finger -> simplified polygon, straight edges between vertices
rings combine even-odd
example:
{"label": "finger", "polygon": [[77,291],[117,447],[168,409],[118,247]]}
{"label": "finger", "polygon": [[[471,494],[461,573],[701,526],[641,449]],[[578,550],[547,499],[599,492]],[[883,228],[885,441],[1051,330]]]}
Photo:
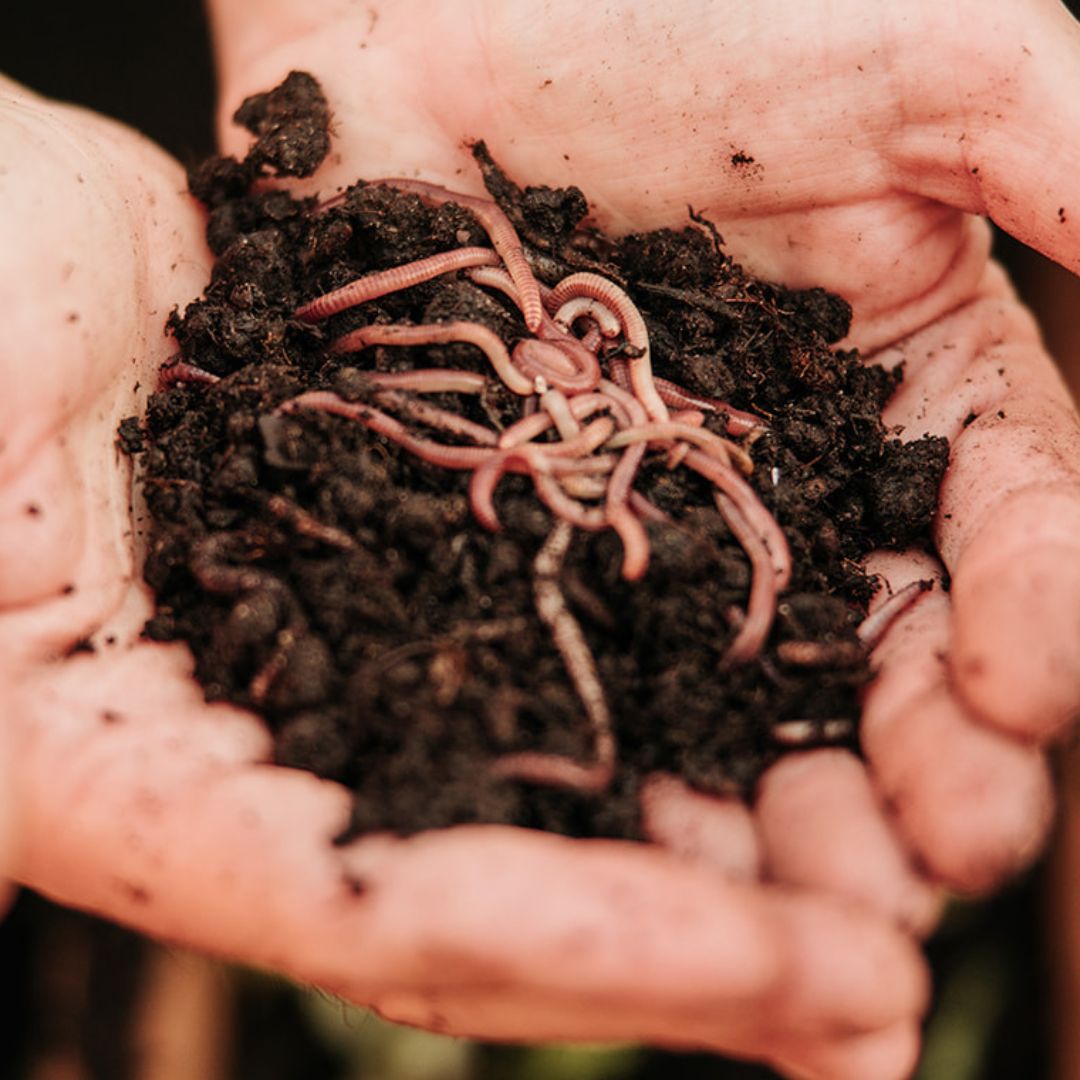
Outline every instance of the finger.
{"label": "finger", "polygon": [[[1047,2],[1011,5],[989,20],[977,4],[926,5],[922,39],[941,54],[935,63],[907,66],[897,87],[899,99],[906,104],[907,129],[894,142],[894,155],[912,189],[975,213],[986,214],[1018,239],[1074,270],[1080,269],[1080,208],[1069,194],[1074,192],[1077,158],[1074,135],[1080,115],[1077,74],[1080,69],[1080,30],[1064,4]],[[952,73],[949,80],[938,79],[934,73],[944,67]]]}
{"label": "finger", "polygon": [[[913,1022],[925,1005],[924,977],[900,959],[916,955],[905,935],[883,935],[880,921],[824,899],[754,890],[757,916],[776,939],[783,957],[765,994],[733,995],[723,988],[724,977],[714,970],[706,982],[682,953],[685,944],[707,964],[721,959],[714,950],[715,930],[710,931],[694,909],[696,888],[691,886],[677,912],[647,896],[648,909],[660,911],[668,948],[662,964],[653,962],[633,943],[646,927],[636,921],[632,939],[626,936],[625,903],[613,907],[609,899],[596,924],[573,943],[548,938],[543,925],[514,926],[513,948],[498,940],[491,948],[504,958],[522,952],[532,969],[534,948],[547,949],[543,976],[522,983],[528,993],[508,994],[504,965],[485,967],[485,977],[455,987],[432,979],[423,988],[407,987],[377,994],[376,1006],[388,1018],[461,1036],[543,1040],[634,1040],[688,1047],[704,1047],[758,1058],[781,1046],[804,1048]],[[604,851],[612,845],[580,845],[584,857],[615,873],[608,880],[627,884],[625,853]],[[855,1002],[874,981],[899,981],[890,988],[902,1019],[890,1023],[878,991],[873,1002]],[[509,919],[488,911],[489,923],[497,938]],[[620,938],[607,958],[606,926]],[[591,889],[580,890],[576,903],[592,907]],[[678,967],[679,987],[667,985],[666,970]],[[623,966],[628,961],[637,964],[635,980]],[[587,950],[587,965],[577,958],[582,949]],[[448,968],[449,954],[440,951],[441,962]],[[711,899],[725,905],[720,890]],[[674,914],[681,932],[672,934]],[[648,857],[660,854],[644,849],[638,853]],[[562,871],[574,873],[572,860]]]}
{"label": "finger", "polygon": [[14,693],[21,742],[23,840],[15,869],[21,880],[60,900],[130,923],[150,933],[280,970],[363,1002],[389,990],[469,995],[495,990],[506,999],[520,1038],[536,1031],[532,1002],[564,1002],[558,1030],[575,1035],[584,1015],[591,1037],[691,1040],[717,1048],[742,1044],[767,1022],[806,1034],[869,1031],[918,1014],[926,998],[925,972],[910,941],[876,920],[820,899],[768,895],[760,888],[725,882],[651,846],[609,842],[584,843],[522,830],[475,827],[423,834],[405,841],[379,835],[342,849],[330,841],[348,817],[348,792],[307,774],[261,765],[268,739],[251,718],[232,709],[202,707],[193,686],[161,680],[181,651],[144,647],[112,661],[78,656]]}
{"label": "finger", "polygon": [[673,852],[686,861],[735,879],[756,880],[761,872],[761,853],[759,840],[750,810],[741,799],[716,797],[696,791],[671,774],[654,774],[644,782],[641,794],[643,829],[649,839]]}
{"label": "finger", "polygon": [[[950,610],[947,595],[936,589],[927,593],[897,622],[872,657],[879,671],[866,696],[862,726],[863,747],[878,787],[892,811],[907,844],[936,880],[963,892],[982,892],[1031,862],[1043,844],[1052,817],[1053,799],[1047,765],[1038,750],[990,729],[971,717],[952,695],[944,658],[948,655]],[[930,560],[880,552],[869,565],[894,590],[932,570]]]}
{"label": "finger", "polygon": [[927,431],[950,438],[953,457],[942,487],[937,530],[941,554],[953,577],[954,628],[949,665],[957,694],[979,717],[1022,738],[1047,739],[1062,732],[1080,707],[1080,428],[1062,381],[1042,349],[1029,315],[1009,295],[998,270],[989,271],[980,298],[955,312],[944,321],[879,358],[888,364],[902,357],[906,362],[904,383],[886,413],[887,422],[902,424],[912,437]]}
{"label": "finger", "polygon": [[863,764],[845,750],[818,750],[788,756],[770,768],[760,780],[754,812],[763,842],[767,875],[771,880],[844,895],[888,917],[919,937],[932,931],[941,910],[941,893],[917,873],[884,813]]}
{"label": "finger", "polygon": [[917,1065],[920,1048],[920,1033],[916,1024],[900,1023],[884,1031],[852,1038],[812,1044],[786,1052],[772,1059],[776,1067],[793,1080],[908,1080]]}

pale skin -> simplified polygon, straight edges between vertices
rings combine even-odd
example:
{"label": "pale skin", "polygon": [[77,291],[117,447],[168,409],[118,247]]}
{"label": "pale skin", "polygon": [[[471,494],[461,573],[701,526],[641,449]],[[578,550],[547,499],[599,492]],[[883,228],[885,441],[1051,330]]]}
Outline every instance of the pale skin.
{"label": "pale skin", "polygon": [[[580,5],[262,3],[257,21],[239,0],[214,3],[223,113],[298,67],[318,74],[336,116],[333,157],[305,189],[330,193],[359,175],[411,175],[479,194],[463,140],[482,136],[511,175],[531,183],[579,183],[605,227],[682,225],[688,202],[718,223],[734,254],[754,270],[795,285],[822,284],[850,298],[856,310],[851,342],[908,373],[888,422],[950,436],[954,449],[935,532],[941,564],[927,556],[881,555],[872,565],[894,588],[948,568],[954,589],[926,593],[877,649],[881,675],[866,700],[864,763],[840,751],[793,756],[766,776],[755,811],[702,797],[688,804],[660,777],[646,807],[657,846],[575,841],[499,828],[461,828],[401,842],[378,836],[338,850],[327,843],[347,814],[348,794],[311,776],[268,767],[269,740],[253,716],[201,702],[186,652],[137,640],[150,603],[138,576],[127,461],[113,448],[117,421],[139,409],[172,345],[161,333],[166,312],[201,292],[209,270],[200,217],[175,163],[128,132],[5,85],[0,93],[1,162],[0,227],[0,659],[7,775],[0,844],[10,879],[169,939],[290,973],[404,1021],[454,1033],[507,1039],[640,1039],[764,1059],[792,1077],[893,1080],[911,1071],[928,986],[913,938],[933,927],[942,885],[974,893],[993,887],[1039,851],[1053,803],[1041,746],[1066,730],[1080,696],[1080,438],[1073,409],[1031,322],[988,257],[983,212],[1068,267],[1080,269],[1080,204],[1071,207],[1080,38],[1058,6],[1034,0],[993,13],[976,3],[676,4]],[[240,151],[244,136],[221,122],[225,147]],[[84,636],[98,651],[63,657]]]}

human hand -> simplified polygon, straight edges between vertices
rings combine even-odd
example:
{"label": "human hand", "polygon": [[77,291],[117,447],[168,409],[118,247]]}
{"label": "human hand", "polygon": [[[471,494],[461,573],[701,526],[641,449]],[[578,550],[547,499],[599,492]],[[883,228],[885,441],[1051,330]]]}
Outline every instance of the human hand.
{"label": "human hand", "polygon": [[[278,0],[254,23],[230,0],[212,6],[222,42],[223,120],[251,87],[272,85],[292,65],[318,70],[335,109],[338,154],[308,185],[324,192],[360,176],[416,174],[460,188],[479,187],[465,142],[482,136],[509,174],[535,183],[578,184],[588,193],[598,222],[613,229],[683,223],[688,202],[718,224],[736,258],[757,273],[793,286],[823,285],[853,302],[852,342],[880,364],[904,363],[906,379],[885,416],[911,436],[945,434],[954,445],[935,536],[953,590],[926,596],[878,652],[882,672],[867,700],[863,745],[873,780],[908,848],[934,879],[964,891],[986,890],[1029,860],[1038,849],[1050,817],[1049,784],[1038,745],[1062,733],[1080,703],[1080,561],[1074,558],[1079,514],[1076,416],[1033,324],[990,257],[986,213],[1026,242],[1076,270],[1080,213],[1069,205],[1070,82],[1080,48],[1078,28],[1059,5],[1035,0],[989,15],[977,4],[687,5],[585,10],[569,3],[523,6],[336,5],[334,11]],[[765,782],[762,817],[772,869],[782,876],[836,875],[836,867],[795,869],[806,821],[790,831],[787,772],[803,770],[812,789],[831,786],[829,754],[786,764]],[[909,894],[889,876],[875,881],[860,870],[844,888],[901,916]],[[933,570],[924,559],[886,555],[873,564],[894,587]],[[823,837],[846,835],[842,822],[863,819],[834,794],[812,820]],[[239,150],[242,134],[223,126],[224,140]]]}
{"label": "human hand", "polygon": [[[820,898],[801,895],[796,900],[756,886],[733,887],[692,874],[681,885],[701,902],[673,918],[671,888],[687,872],[659,853],[619,850],[616,845],[568,845],[554,839],[464,829],[402,845],[370,840],[345,854],[350,871],[311,846],[312,827],[268,864],[232,868],[247,889],[276,898],[271,924],[305,929],[289,946],[272,949],[243,907],[220,889],[206,892],[213,871],[225,873],[204,846],[215,837],[181,817],[211,820],[203,801],[177,786],[210,770],[220,782],[209,801],[225,825],[216,825],[221,858],[232,851],[241,818],[255,806],[263,824],[267,811],[290,813],[292,803],[281,794],[289,784],[307,811],[292,811],[291,837],[302,812],[312,824],[325,820],[325,836],[337,811],[326,785],[274,772],[275,797],[261,787],[271,782],[270,770],[253,771],[240,765],[265,755],[255,728],[220,708],[211,712],[229,719],[185,730],[205,730],[195,761],[182,754],[174,770],[155,766],[154,790],[169,806],[170,825],[140,824],[156,837],[175,834],[174,862],[150,875],[167,886],[168,900],[155,894],[150,912],[122,908],[104,887],[88,891],[88,883],[70,869],[83,863],[94,877],[126,847],[119,830],[146,814],[123,815],[116,806],[132,806],[132,778],[118,785],[127,802],[102,804],[93,827],[78,841],[50,851],[40,823],[56,823],[59,806],[46,805],[38,821],[36,847],[48,869],[35,880],[72,900],[102,909],[163,933],[277,965],[377,1002],[391,1015],[434,1025],[437,1012],[451,1029],[519,1037],[620,1036],[699,1043],[755,1056],[767,1056],[794,1071],[841,1076],[898,1076],[913,1053],[910,1018],[919,1005],[911,958],[897,951],[879,970],[890,971],[893,980],[879,979],[873,965],[858,966],[871,923],[849,908],[823,930]],[[740,91],[738,116],[718,95],[717,50],[696,53],[702,91],[692,94],[690,53],[709,44],[701,22],[684,21],[686,62],[675,94],[686,98],[685,118],[632,74],[644,46],[661,39],[644,20],[634,29],[622,57],[602,53],[611,36],[589,34],[583,11],[567,22],[575,37],[562,50],[535,27],[520,36],[501,20],[517,16],[493,10],[485,23],[487,65],[474,64],[479,47],[467,22],[455,32],[406,8],[384,11],[371,27],[367,10],[336,22],[331,32],[320,31],[317,8],[305,7],[304,27],[291,24],[288,8],[266,10],[257,26],[232,27],[228,8],[219,8],[229,112],[246,92],[274,84],[291,66],[316,70],[330,91],[342,155],[337,178],[324,172],[316,179],[322,189],[364,175],[423,171],[425,176],[463,188],[469,175],[460,139],[484,135],[512,174],[537,181],[581,183],[611,224],[637,226],[681,221],[686,197],[720,223],[736,254],[750,267],[793,284],[825,284],[852,298],[856,309],[855,337],[864,347],[881,347],[919,331],[938,329],[947,345],[982,326],[996,303],[1001,335],[1010,348],[1009,369],[1022,408],[1025,404],[1043,420],[1063,401],[1022,315],[986,269],[985,239],[976,224],[926,199],[918,184],[941,183],[940,166],[899,152],[895,164],[881,147],[906,130],[901,122],[900,105],[932,99],[927,88],[886,86],[879,75],[865,97],[859,123],[874,120],[868,137],[845,158],[837,149],[838,111],[847,97],[832,86],[826,100],[776,89],[770,129],[763,87],[772,78],[791,87],[798,72],[789,50],[823,41],[817,53],[805,47],[804,70],[819,72],[828,41],[828,56],[902,46],[899,29],[872,24],[860,8],[849,39],[838,28],[792,26],[790,11],[775,54],[754,48],[750,69],[768,67]],[[883,649],[894,653],[871,699],[865,729],[877,788],[894,799],[906,841],[941,879],[964,887],[985,887],[1036,848],[1048,804],[1039,755],[990,732],[968,702],[958,703],[945,690],[934,652],[949,644],[955,668],[963,654],[963,610],[949,614],[943,597],[925,598]],[[851,892],[909,923],[925,924],[928,898],[894,842],[864,776],[849,758],[824,754],[780,767],[789,770],[766,782],[759,819],[773,876]],[[410,986],[392,995],[371,975],[395,950],[361,961],[340,945],[358,934],[357,927],[385,925],[371,907],[333,917],[313,910],[312,897],[337,895],[311,884],[301,889],[277,876],[294,864],[322,866],[314,881],[361,872],[372,885],[370,899],[398,897],[401,930],[393,959]],[[559,986],[539,984],[552,978],[553,943],[564,940],[567,926],[589,923],[599,932],[601,914],[613,907],[608,890],[619,875],[631,874],[641,908],[617,925],[641,928],[645,917],[668,956],[643,958],[630,942],[615,943],[617,962],[597,981],[606,964],[574,956],[558,974]],[[441,908],[408,907],[396,889],[418,890],[408,874],[439,872],[441,850],[457,880],[477,873],[491,856],[506,886],[512,869],[526,885],[508,902],[502,887],[486,881],[482,896],[467,893],[452,921]],[[967,564],[988,508],[1001,504],[1002,493],[993,489],[976,496],[950,481],[959,506],[980,510],[980,522],[942,518],[941,547],[951,568]],[[764,931],[749,937],[754,956],[725,962],[698,954],[709,975],[693,981],[685,964],[702,942],[728,941],[739,916],[754,920]],[[474,964],[457,963],[458,991],[451,996],[424,965],[401,962],[426,937],[436,933],[460,960],[464,943]],[[160,735],[166,746],[183,714],[206,713],[177,679],[183,664],[162,671],[156,698],[138,710],[174,709]],[[47,712],[57,710],[57,698],[70,702],[70,715],[87,714],[86,667],[105,659],[77,656],[62,667],[72,675],[66,694],[49,694]],[[753,987],[749,975],[771,948],[783,947],[798,976],[789,967],[785,985],[766,981]],[[516,992],[462,992],[485,981],[476,960],[509,964]],[[834,795],[811,816],[792,816],[793,794],[815,789],[827,776]],[[597,71],[576,83],[543,74],[521,50],[545,48],[543,63],[557,57],[561,71]],[[603,86],[637,87],[638,108],[619,114]],[[957,431],[968,410],[936,386],[933,398]],[[697,155],[674,140],[693,127],[725,133],[721,140],[703,140]],[[797,863],[805,833],[792,828],[812,829],[823,856],[809,868]],[[918,335],[905,341],[912,394],[919,366],[929,381],[941,365],[916,365]],[[981,356],[977,340],[949,351],[962,369],[958,384]],[[537,915],[528,941],[510,941],[529,897]],[[1058,723],[1071,706],[1066,692],[1050,683],[1052,708],[1043,719]],[[1026,731],[1035,710],[1030,700],[1012,701],[1012,728]],[[921,744],[896,727],[900,718],[920,717],[931,730]],[[779,133],[801,123],[803,156],[783,144],[774,158]],[[735,40],[723,53],[732,65],[734,52],[748,50],[748,27],[725,31]],[[1076,483],[1062,465],[1050,491],[1072,505],[1068,487]],[[491,84],[468,85],[453,64],[490,73]],[[858,260],[858,231],[876,229],[879,241]],[[899,1021],[884,1035],[844,1039],[836,1032],[883,1027]],[[992,449],[1011,435],[1006,423],[985,425]],[[40,684],[24,700],[25,715],[42,717]],[[142,665],[165,654],[144,644],[130,654]],[[741,152],[760,158],[765,174],[730,161]],[[922,570],[909,560],[889,560],[896,577]],[[102,852],[81,851],[89,834],[110,839]],[[514,913],[514,923],[500,935],[499,903]],[[812,922],[819,922],[815,955],[802,935]],[[931,255],[929,268],[910,264],[914,247]],[[146,747],[148,724],[134,725],[130,738]],[[410,89],[406,78],[418,68],[426,73],[422,88]],[[819,992],[826,981],[847,996],[825,1000]],[[625,146],[641,164],[636,176],[628,174]],[[380,120],[372,124],[355,110],[362,90],[368,114]],[[648,969],[654,985],[634,989],[637,974]],[[852,850],[864,856],[857,879],[850,872]],[[986,543],[1008,535],[1008,513]],[[54,771],[57,754],[42,752],[36,760]],[[1001,785],[991,804],[978,785]],[[652,145],[627,127],[658,132]],[[796,266],[788,239],[805,245]],[[950,742],[958,757],[950,763],[940,751]],[[409,41],[401,27],[422,31],[420,41]],[[922,31],[928,47],[943,47],[939,38]],[[216,928],[208,928],[207,908],[217,908]],[[938,317],[954,309],[959,320],[953,324]],[[551,866],[546,885],[529,886]],[[1030,649],[1037,663],[1045,663],[1046,651]],[[581,1003],[607,1000],[587,1014]],[[910,408],[909,432],[921,434]],[[924,700],[914,703],[908,692],[912,684]],[[567,147],[551,159],[554,139]],[[640,176],[659,180],[647,192]],[[810,115],[794,117],[793,100]],[[236,732],[223,750],[222,731]],[[199,288],[177,289],[177,301]],[[673,923],[687,954],[679,955]],[[1076,657],[1067,639],[1061,656]],[[131,676],[118,662],[117,680]],[[55,665],[44,678],[56,686]],[[567,133],[566,115],[579,125]],[[319,936],[308,924],[323,920]],[[765,30],[769,12],[758,8]]]}
{"label": "human hand", "polygon": [[[223,46],[223,120],[252,87],[272,85],[293,65],[318,70],[335,108],[339,158],[309,185],[324,192],[360,176],[417,175],[461,189],[478,186],[464,143],[482,136],[510,175],[536,183],[577,183],[590,195],[598,222],[614,229],[683,223],[687,201],[719,224],[734,255],[752,270],[795,286],[821,284],[849,298],[856,309],[851,342],[882,364],[904,362],[907,378],[886,416],[909,435],[945,434],[955,447],[935,536],[953,588],[925,596],[878,652],[882,675],[868,697],[863,739],[873,790],[851,760],[831,753],[786,760],[766,778],[757,809],[769,873],[782,880],[843,891],[917,926],[925,917],[925,894],[911,888],[904,861],[882,838],[892,831],[930,880],[970,893],[988,889],[1028,862],[1039,849],[1052,812],[1048,778],[1038,746],[1066,729],[1080,694],[1080,627],[1076,620],[1077,425],[1072,408],[1032,323],[989,258],[989,230],[972,215],[989,214],[1021,239],[1075,269],[1077,216],[1069,204],[1070,73],[1076,66],[1077,28],[1056,3],[1019,4],[991,16],[974,4],[681,6],[639,5],[621,11],[482,5],[446,8],[336,6],[329,30],[320,9],[278,2],[254,25],[228,0],[215,6]],[[940,569],[924,558],[883,555],[872,565],[894,587]],[[239,151],[241,134],[223,125],[223,135]]]}
{"label": "human hand", "polygon": [[676,816],[686,796],[659,783],[650,798],[651,829],[677,851],[615,842],[582,842],[501,827],[462,827],[400,841],[380,835],[340,849],[329,842],[347,819],[351,800],[344,788],[270,764],[269,737],[254,716],[202,701],[186,651],[139,639],[151,606],[137,568],[138,503],[132,510],[129,463],[115,446],[118,422],[142,407],[172,346],[161,330],[168,311],[199,293],[210,270],[199,215],[177,166],[139,137],[90,114],[51,105],[6,84],[0,90],[0,190],[0,296],[5,332],[0,352],[0,689],[11,768],[0,817],[13,822],[12,843],[0,849],[9,876],[58,900],[103,914],[161,937],[285,972],[414,1023],[456,1033],[505,1038],[641,1039],[767,1058],[800,1075],[898,1076],[915,1054],[917,1017],[925,1002],[925,975],[914,946],[884,919],[825,896],[781,890],[757,881],[759,853],[748,810],[700,796],[690,821]]}

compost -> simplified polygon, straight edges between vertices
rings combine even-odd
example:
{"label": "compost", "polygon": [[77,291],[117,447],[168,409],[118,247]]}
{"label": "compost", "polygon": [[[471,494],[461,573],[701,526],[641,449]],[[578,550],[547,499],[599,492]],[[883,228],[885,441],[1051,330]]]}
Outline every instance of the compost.
{"label": "compost", "polygon": [[145,576],[157,599],[146,637],[188,643],[205,696],[256,710],[274,732],[276,761],[342,783],[356,795],[339,841],[379,828],[402,834],[465,822],[505,822],[581,836],[640,837],[639,788],[651,772],[673,773],[701,791],[751,797],[757,777],[780,753],[821,745],[857,745],[860,694],[871,675],[862,625],[875,584],[861,567],[871,549],[926,544],[949,446],[937,437],[901,442],[880,417],[900,377],[835,346],[848,333],[850,306],[820,289],[796,290],[752,278],[726,254],[717,228],[690,210],[685,227],[611,237],[591,225],[586,197],[575,188],[519,187],[477,142],[473,154],[490,199],[462,196],[413,179],[363,180],[324,199],[295,198],[269,180],[313,173],[329,150],[329,108],[314,78],[295,72],[279,87],[246,100],[235,116],[256,138],[244,161],[217,156],[190,171],[190,189],[208,208],[207,238],[217,261],[204,295],[168,321],[178,347],[143,418],[124,421],[119,442],[135,456],[151,519]]}

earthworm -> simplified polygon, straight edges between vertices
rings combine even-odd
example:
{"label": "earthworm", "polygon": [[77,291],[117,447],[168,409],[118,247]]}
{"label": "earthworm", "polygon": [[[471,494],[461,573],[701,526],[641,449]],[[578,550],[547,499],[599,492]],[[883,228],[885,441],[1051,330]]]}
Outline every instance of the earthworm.
{"label": "earthworm", "polygon": [[552,388],[540,395],[540,408],[550,416],[561,438],[565,440],[571,439],[579,433],[581,429],[577,418],[573,415],[566,397],[560,390]]}
{"label": "earthworm", "polygon": [[648,416],[641,402],[631,393],[609,380],[603,379],[598,386],[599,391],[608,396],[622,407],[629,419],[630,427],[639,426],[648,422]]}
{"label": "earthworm", "polygon": [[851,666],[861,663],[866,657],[867,649],[861,642],[848,640],[832,641],[802,640],[788,640],[777,645],[776,652],[778,659],[791,665],[803,667],[838,666]]}
{"label": "earthworm", "polygon": [[605,504],[605,512],[608,522],[618,535],[623,546],[623,560],[621,572],[624,579],[630,581],[639,580],[647,570],[650,553],[650,547],[647,534],[641,521],[629,506],[629,498],[633,483],[646,450],[645,443],[630,446],[621,456],[609,481]]}
{"label": "earthworm", "polygon": [[596,353],[602,341],[602,336],[598,327],[594,324],[591,324],[580,337],[581,345],[593,353]]}
{"label": "earthworm", "polygon": [[498,263],[498,255],[489,248],[465,247],[443,252],[396,267],[371,273],[304,303],[294,313],[294,317],[305,322],[316,322],[369,301],[465,268]]}
{"label": "earthworm", "polygon": [[750,594],[743,623],[723,657],[726,663],[736,664],[745,662],[759,655],[770,632],[776,608],[777,580],[769,550],[759,533],[730,498],[719,490],[714,494],[717,506],[726,523],[750,560],[752,571]]}
{"label": "earthworm", "polygon": [[671,520],[670,516],[654,504],[645,496],[639,492],[631,490],[627,502],[642,521],[649,521],[660,524],[670,524]]}
{"label": "earthworm", "polygon": [[779,525],[749,485],[731,469],[724,466],[715,459],[694,448],[687,453],[685,463],[714,484],[731,499],[747,523],[764,542],[770,554],[776,577],[776,586],[778,591],[785,589],[790,582],[791,570],[791,555],[786,539]]}
{"label": "earthworm", "polygon": [[354,330],[331,344],[331,351],[337,354],[360,351],[374,345],[394,345],[407,346],[458,343],[470,344],[480,348],[509,390],[521,396],[528,396],[534,393],[533,380],[521,373],[513,363],[505,345],[496,333],[483,325],[463,320],[453,320],[448,322],[411,325],[377,324]]}
{"label": "earthworm", "polygon": [[197,366],[178,359],[174,357],[159,369],[158,376],[160,386],[167,387],[182,382],[214,385],[220,381],[220,377]]}
{"label": "earthworm", "polygon": [[[728,434],[737,437],[767,428],[765,421],[751,413],[736,409],[723,400],[696,394],[689,391],[670,380],[653,376],[657,391],[664,403],[676,409],[695,408],[724,415]],[[625,389],[629,387],[628,359],[613,356],[609,361],[609,369],[612,380]]]}
{"label": "earthworm", "polygon": [[374,182],[416,195],[425,200],[439,204],[452,202],[472,211],[490,238],[492,245],[504,264],[522,300],[522,312],[527,329],[535,333],[539,328],[543,310],[538,283],[524,255],[520,240],[511,221],[497,204],[490,200],[456,193],[434,183],[404,178],[388,178]]}
{"label": "earthworm", "polygon": [[414,436],[397,420],[366,404],[349,402],[328,391],[309,391],[278,405],[278,413],[287,414],[302,409],[311,409],[354,420],[403,447],[427,463],[449,469],[462,470],[474,469],[499,451],[491,447],[469,447],[449,446]]}
{"label": "earthworm", "polygon": [[[554,422],[549,413],[533,411],[505,429],[498,438],[499,448],[506,448],[533,440],[553,426]],[[602,393],[578,395],[568,400],[568,406],[572,417],[579,421],[587,418],[604,408],[609,408],[617,424],[622,424],[623,416],[617,403]]]}
{"label": "earthworm", "polygon": [[531,476],[538,494],[557,515],[562,511],[568,511],[567,518],[582,527],[591,530],[603,526],[603,516],[600,512],[585,514],[585,508],[566,497],[560,498],[563,494],[557,483],[553,485],[545,481],[561,467],[575,466],[584,473],[584,465],[595,466],[594,471],[603,471],[611,459],[577,457],[572,454],[562,457],[556,457],[553,450],[566,447],[567,443],[557,443],[541,446],[531,443],[511,447],[497,452],[489,459],[477,466],[470,479],[469,495],[470,505],[474,515],[481,525],[491,531],[499,531],[501,526],[493,504],[494,492],[503,474],[517,465]]}
{"label": "earthworm", "polygon": [[663,423],[669,419],[668,409],[658,394],[653,378],[648,333],[643,317],[628,295],[613,282],[594,273],[582,272],[569,275],[553,287],[550,304],[558,310],[568,300],[582,296],[598,301],[610,309],[620,322],[629,345],[639,352],[630,362],[630,380],[633,391],[652,420]]}
{"label": "earthworm", "polygon": [[[600,378],[599,364],[594,355],[590,353],[574,338],[567,336],[564,341],[555,341],[536,338],[523,338],[515,345],[512,356],[515,369],[533,379],[529,386],[535,386],[535,379],[543,379],[545,383],[568,394],[575,394],[589,391],[595,388]],[[574,366],[574,370],[568,374],[562,368],[564,359],[569,359]]]}
{"label": "earthworm", "polygon": [[362,372],[363,376],[374,388],[390,390],[406,390],[422,393],[447,393],[480,394],[487,388],[488,379],[482,374],[451,369],[416,369],[402,372]]}
{"label": "earthworm", "polygon": [[[690,444],[684,441],[678,441],[672,446],[667,455],[666,462],[666,468],[671,472],[682,464],[686,454],[690,448]],[[671,414],[672,423],[687,424],[696,427],[702,427],[704,422],[704,413],[698,410],[685,409]]]}
{"label": "earthworm", "polygon": [[566,301],[554,311],[550,312],[556,325],[568,333],[577,319],[586,317],[590,319],[604,338],[616,337],[622,330],[622,324],[617,316],[607,306],[595,299],[585,296],[577,296]]}
{"label": "earthworm", "polygon": [[539,617],[545,623],[583,707],[593,735],[593,764],[587,766],[559,755],[527,751],[504,755],[491,765],[490,774],[498,778],[512,779],[587,792],[601,792],[608,787],[614,774],[617,746],[610,712],[593,657],[579,625],[567,605],[558,581],[573,532],[572,526],[564,521],[558,521],[534,560],[534,598]]}
{"label": "earthworm", "polygon": [[561,484],[548,473],[542,470],[531,473],[535,488],[539,497],[558,519],[587,531],[601,531],[609,524],[606,515],[599,507],[588,507],[567,493]]}
{"label": "earthworm", "polygon": [[663,400],[673,408],[686,408],[701,409],[722,414],[725,419],[728,434],[738,437],[763,429],[767,426],[763,420],[751,413],[736,409],[723,400],[694,394],[666,379],[656,379],[657,390]]}
{"label": "earthworm", "polygon": [[477,445],[495,447],[497,443],[497,436],[495,432],[460,415],[436,406],[398,390],[386,390],[376,394],[375,399],[379,405],[394,409],[427,426],[469,439]]}
{"label": "earthworm", "polygon": [[895,620],[912,606],[923,593],[933,588],[933,580],[925,579],[912,582],[900,589],[881,603],[874,612],[868,615],[857,628],[857,636],[867,650],[872,651],[880,642]]}
{"label": "earthworm", "polygon": [[[600,378],[599,363],[593,350],[585,347],[581,341],[555,323],[542,307],[540,323],[535,331],[540,341],[557,347],[566,359],[560,359],[553,350],[540,350],[536,348],[536,339],[524,339],[535,343],[528,347],[525,357],[525,365],[542,365],[535,372],[568,393],[579,393],[594,389]],[[476,284],[499,289],[517,305],[521,307],[520,295],[507,272],[495,266],[474,269],[468,276]],[[569,380],[556,381],[550,373],[559,370],[569,376]]]}
{"label": "earthworm", "polygon": [[854,734],[854,723],[850,719],[840,718],[833,718],[825,720],[799,719],[781,721],[773,725],[770,730],[770,735],[775,742],[785,746],[829,745],[848,741]]}
{"label": "earthworm", "polygon": [[343,530],[320,521],[312,514],[280,494],[272,494],[266,500],[266,507],[277,519],[287,521],[298,534],[312,538],[342,550],[355,550],[357,545],[353,537]]}
{"label": "earthworm", "polygon": [[729,466],[732,462],[732,444],[706,429],[684,423],[666,422],[640,425],[618,432],[609,442],[609,449],[617,449],[636,443],[683,441],[696,445],[711,456]]}
{"label": "earthworm", "polygon": [[560,477],[560,483],[564,492],[571,497],[578,499],[602,499],[607,491],[607,480],[594,476],[573,474]]}

